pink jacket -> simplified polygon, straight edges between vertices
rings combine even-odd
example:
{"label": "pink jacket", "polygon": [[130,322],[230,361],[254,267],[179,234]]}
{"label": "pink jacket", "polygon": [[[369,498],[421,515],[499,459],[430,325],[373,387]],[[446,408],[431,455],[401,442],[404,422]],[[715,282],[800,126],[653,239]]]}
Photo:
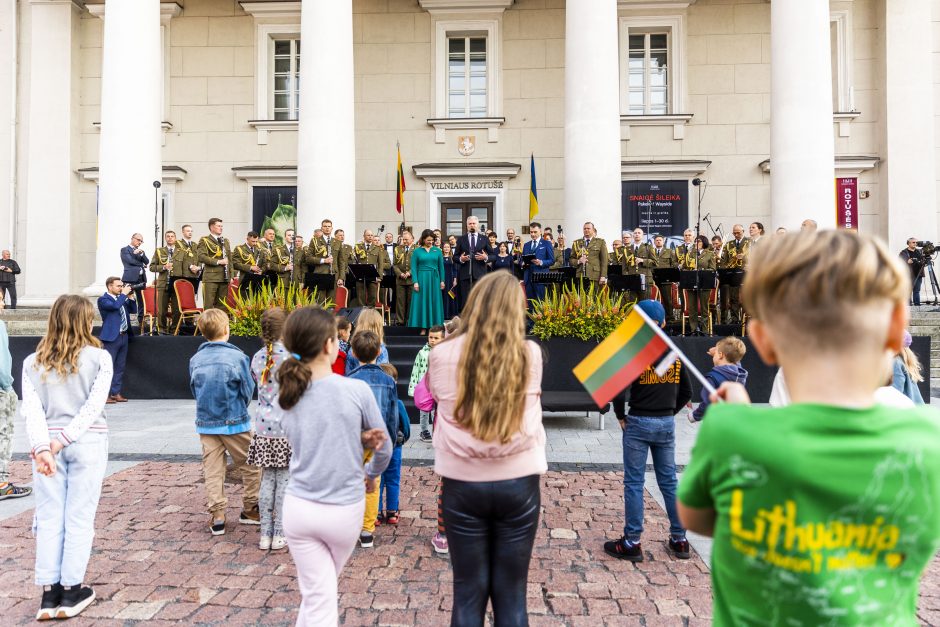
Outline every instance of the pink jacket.
{"label": "pink jacket", "polygon": [[[434,430],[435,470],[441,476],[458,480],[483,482],[513,479],[547,472],[547,464],[545,448],[546,439],[542,421],[541,393],[542,355],[538,345],[530,341],[525,344],[530,352],[528,386],[525,391],[526,399],[521,431],[505,444],[481,441],[457,424],[454,417],[454,408],[458,390],[457,367],[466,337],[462,336],[438,345],[431,350],[427,379],[429,390],[438,404]],[[494,387],[499,386],[499,382],[494,382]]]}

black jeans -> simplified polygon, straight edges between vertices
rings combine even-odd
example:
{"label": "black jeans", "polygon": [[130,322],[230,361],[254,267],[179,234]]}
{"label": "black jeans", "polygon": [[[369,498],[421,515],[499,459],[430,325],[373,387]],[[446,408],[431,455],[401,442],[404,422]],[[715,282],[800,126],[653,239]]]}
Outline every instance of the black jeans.
{"label": "black jeans", "polygon": [[15,283],[0,283],[0,299],[4,298],[4,294],[9,295],[10,301],[10,309],[16,309],[17,305],[17,295],[16,290]]}
{"label": "black jeans", "polygon": [[516,479],[491,482],[467,482],[444,478],[442,487],[443,497],[443,514],[453,571],[453,605],[451,627],[478,627],[484,624],[487,601],[492,600],[495,627],[527,626],[526,593],[528,570],[538,523],[540,507],[540,476],[532,475]]}

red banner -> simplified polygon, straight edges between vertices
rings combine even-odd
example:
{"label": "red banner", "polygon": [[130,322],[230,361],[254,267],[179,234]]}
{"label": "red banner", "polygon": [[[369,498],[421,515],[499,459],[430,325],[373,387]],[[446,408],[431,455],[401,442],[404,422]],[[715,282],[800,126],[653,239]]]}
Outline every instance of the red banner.
{"label": "red banner", "polygon": [[856,178],[838,178],[836,181],[836,224],[838,229],[858,230],[858,184]]}

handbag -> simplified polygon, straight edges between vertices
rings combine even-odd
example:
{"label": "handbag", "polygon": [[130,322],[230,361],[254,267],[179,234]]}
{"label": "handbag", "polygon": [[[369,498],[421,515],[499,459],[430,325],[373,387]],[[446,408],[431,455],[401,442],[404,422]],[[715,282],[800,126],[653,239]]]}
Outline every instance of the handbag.
{"label": "handbag", "polygon": [[427,374],[426,374],[417,385],[414,392],[414,402],[416,407],[421,411],[426,412],[430,412],[434,410],[436,405],[435,401],[428,387],[427,380]]}

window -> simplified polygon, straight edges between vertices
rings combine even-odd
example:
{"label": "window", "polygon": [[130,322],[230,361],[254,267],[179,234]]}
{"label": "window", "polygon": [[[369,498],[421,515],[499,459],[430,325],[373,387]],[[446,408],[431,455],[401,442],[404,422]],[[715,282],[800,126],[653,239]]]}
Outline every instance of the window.
{"label": "window", "polygon": [[449,36],[447,40],[448,52],[448,70],[447,86],[448,118],[477,118],[486,117],[488,113],[487,100],[487,39],[483,36]]}
{"label": "window", "polygon": [[854,99],[853,76],[853,37],[852,14],[850,10],[840,10],[830,12],[830,35],[832,82],[832,100],[834,112],[852,112],[856,111]]}
{"label": "window", "polygon": [[648,116],[652,118],[659,116],[684,116],[685,83],[684,78],[686,62],[684,58],[684,17],[680,16],[619,17],[619,39],[621,98],[621,116]]}
{"label": "window", "polygon": [[669,49],[668,42],[669,34],[665,32],[637,32],[631,29],[628,39],[628,114],[633,115],[655,115],[668,113],[669,93]]}
{"label": "window", "polygon": [[271,89],[273,120],[298,120],[299,101],[300,41],[298,37],[289,39],[273,39],[272,71],[272,79]]}
{"label": "window", "polygon": [[441,202],[441,219],[442,231],[445,238],[450,235],[460,236],[465,233],[465,226],[467,218],[471,216],[476,216],[480,222],[479,228],[481,233],[486,233],[490,228],[494,202]]}

